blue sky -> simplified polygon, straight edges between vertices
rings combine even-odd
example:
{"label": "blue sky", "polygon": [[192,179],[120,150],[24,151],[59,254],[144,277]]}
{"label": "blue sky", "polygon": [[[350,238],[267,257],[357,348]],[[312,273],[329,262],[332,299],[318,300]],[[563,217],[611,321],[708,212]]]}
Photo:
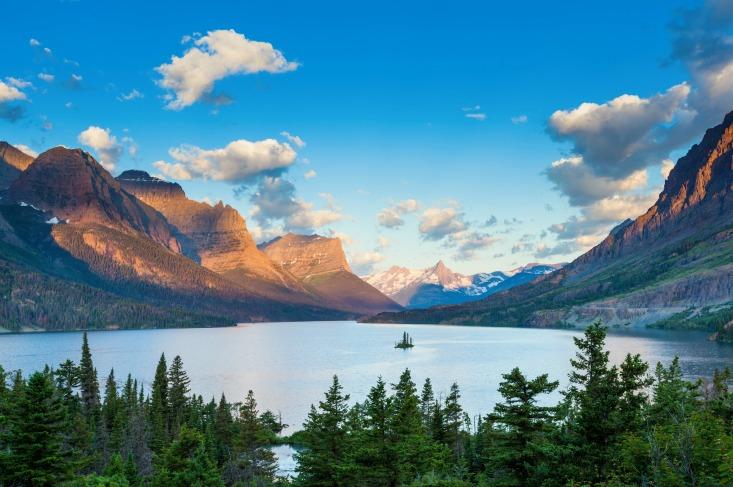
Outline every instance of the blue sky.
{"label": "blue sky", "polygon": [[[32,2],[5,7],[4,60],[0,75],[0,138],[39,152],[56,145],[82,146],[119,172],[133,167],[178,180],[192,198],[227,202],[240,210],[259,239],[289,230],[342,236],[352,262],[360,273],[395,265],[424,268],[442,258],[450,267],[466,273],[507,269],[532,261],[568,261],[595,243],[617,222],[645,211],[663,184],[662,166],[667,167],[710,125],[733,107],[729,20],[733,15],[728,1],[688,2],[369,2],[364,4],[304,2],[97,2],[93,1]],[[180,105],[181,92],[203,80],[205,86]],[[174,55],[182,62],[181,70],[166,70]]]}

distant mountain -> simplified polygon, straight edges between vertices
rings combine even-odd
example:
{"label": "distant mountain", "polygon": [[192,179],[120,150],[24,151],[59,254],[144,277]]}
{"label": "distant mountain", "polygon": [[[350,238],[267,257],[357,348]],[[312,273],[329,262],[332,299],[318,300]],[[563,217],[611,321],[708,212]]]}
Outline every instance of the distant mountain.
{"label": "distant mountain", "polygon": [[124,189],[161,213],[177,232],[185,253],[205,267],[228,278],[253,292],[273,298],[316,305],[316,297],[296,278],[274,262],[258,248],[247,228],[244,218],[233,208],[220,202],[214,206],[187,198],[180,185],[153,177],[144,171],[130,170],[122,173],[116,179]]}
{"label": "distant mountain", "polygon": [[0,141],[0,190],[8,188],[13,181],[33,162],[34,158],[28,155],[6,142]]}
{"label": "distant mountain", "polygon": [[399,305],[366,282],[352,273],[343,250],[340,239],[323,237],[318,235],[298,235],[290,233],[259,246],[273,261],[295,276],[305,285],[319,295],[323,303],[337,309],[351,309],[367,314],[372,313],[376,310],[395,310],[402,309]]}
{"label": "distant mountain", "polygon": [[497,293],[483,300],[465,304],[376,316],[372,321],[490,325],[540,326],[564,326],[587,323],[598,318],[617,324],[635,323],[669,327],[701,328],[719,332],[718,336],[733,336],[733,112],[726,116],[722,124],[708,130],[700,143],[695,145],[677,162],[655,204],[642,216],[618,225],[603,242],[558,271],[502,293]]}
{"label": "distant mountain", "polygon": [[385,271],[368,276],[365,280],[404,307],[412,309],[429,307],[438,305],[457,304],[482,299],[492,294],[530,281],[540,276],[554,271],[561,267],[560,265],[531,264],[506,273],[498,271],[471,275],[464,275],[452,271],[440,260],[435,266],[420,270],[413,270],[402,267],[394,266]]}
{"label": "distant mountain", "polygon": [[[204,245],[204,238],[195,232],[185,233],[158,211],[127,190],[87,153],[80,150],[57,147],[42,154],[15,179],[0,201],[0,327],[13,330],[177,326],[212,326],[247,321],[342,319],[357,314],[329,308],[313,299],[279,299],[267,285],[253,286],[254,277],[246,283],[237,281],[199,264],[202,260],[216,267],[215,251],[227,245]],[[220,236],[213,229],[225,226],[236,235],[239,222],[222,204],[219,208],[206,206],[210,209],[190,216],[210,221],[211,238],[215,243]],[[251,241],[240,242],[251,253],[267,260]]]}

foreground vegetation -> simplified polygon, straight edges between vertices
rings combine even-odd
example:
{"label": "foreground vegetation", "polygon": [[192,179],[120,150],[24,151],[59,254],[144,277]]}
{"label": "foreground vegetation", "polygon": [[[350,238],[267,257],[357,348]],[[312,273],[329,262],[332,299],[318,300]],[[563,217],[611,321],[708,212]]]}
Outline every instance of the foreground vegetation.
{"label": "foreground vegetation", "polygon": [[301,445],[296,479],[277,479],[275,457],[267,447],[280,442],[284,424],[271,412],[260,413],[252,391],[241,402],[230,403],[223,395],[217,403],[189,393],[189,381],[179,356],[169,366],[162,355],[149,391],[129,375],[120,388],[112,371],[101,391],[85,334],[79,364],[69,361],[25,377],[18,371],[10,373],[0,370],[0,486],[219,486],[226,485],[255,486],[283,485],[310,486],[637,486],[733,486],[733,394],[728,389],[730,371],[716,372],[711,381],[685,382],[677,359],[667,367],[658,364],[652,374],[638,355],[628,355],[619,366],[611,365],[604,345],[606,330],[596,323],[576,340],[577,352],[571,363],[570,384],[558,405],[547,405],[546,395],[559,388],[546,374],[529,379],[517,368],[504,375],[498,390],[504,399],[487,415],[473,422],[460,406],[460,389],[454,384],[445,398],[437,398],[428,379],[419,391],[407,369],[396,384],[387,385],[380,377],[363,403],[352,405],[336,377],[321,403],[312,407],[303,428],[288,439]]}

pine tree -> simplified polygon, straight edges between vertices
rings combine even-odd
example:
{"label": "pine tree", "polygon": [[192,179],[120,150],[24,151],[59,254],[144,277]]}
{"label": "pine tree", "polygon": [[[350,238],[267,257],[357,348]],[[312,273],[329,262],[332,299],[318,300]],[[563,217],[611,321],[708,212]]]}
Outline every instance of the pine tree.
{"label": "pine tree", "polygon": [[371,388],[363,407],[363,429],[360,436],[355,441],[353,455],[355,463],[361,466],[358,476],[367,485],[388,485],[396,476],[394,461],[392,439],[390,428],[390,399],[387,394],[386,384],[380,376],[375,386]]}
{"label": "pine tree", "polygon": [[215,464],[206,451],[204,439],[202,434],[184,425],[181,429],[179,437],[163,450],[156,464],[156,472],[151,483],[153,487],[187,487],[191,486],[204,487],[223,487],[224,485]]}
{"label": "pine tree", "polygon": [[172,436],[176,435],[186,415],[187,397],[190,391],[190,380],[183,367],[183,363],[181,357],[177,355],[172,362],[168,374],[168,388],[170,424],[170,432]]}
{"label": "pine tree", "polygon": [[109,440],[108,446],[110,451],[114,452],[118,452],[121,446],[123,433],[125,412],[118,394],[117,385],[114,374],[114,369],[112,369],[108,377],[105,387],[104,401],[102,409],[102,416]]}
{"label": "pine tree", "polygon": [[463,412],[459,402],[460,396],[460,392],[457,383],[453,383],[451,387],[449,395],[446,397],[444,410],[445,426],[445,443],[453,452],[455,459],[461,458],[463,451],[461,437],[461,428],[463,424]]}
{"label": "pine tree", "polygon": [[226,401],[226,397],[222,394],[214,415],[213,433],[214,441],[216,448],[216,457],[218,465],[222,465],[230,459],[232,447],[234,430],[234,421],[232,416],[231,405]]}
{"label": "pine tree", "polygon": [[21,485],[44,486],[56,486],[70,476],[70,466],[62,447],[66,419],[64,406],[48,374],[37,372],[31,375],[16,397],[11,417],[10,445],[12,449],[10,456],[12,468],[11,475],[12,479]]}
{"label": "pine tree", "polygon": [[541,467],[545,446],[548,442],[547,435],[551,428],[555,413],[554,407],[537,406],[537,397],[542,394],[549,394],[558,387],[558,382],[550,382],[546,373],[532,380],[528,380],[517,367],[510,372],[502,375],[503,379],[498,389],[505,401],[496,405],[493,412],[488,418],[499,430],[488,450],[489,468],[494,474],[500,473],[509,480],[506,485],[530,486],[542,484],[542,473]]}
{"label": "pine tree", "polygon": [[337,376],[333,376],[333,383],[325,395],[325,400],[320,402],[318,409],[312,406],[307,419],[304,425],[303,434],[305,450],[296,453],[298,477],[298,484],[304,486],[337,487],[348,485],[347,480],[342,473],[347,449],[347,436],[346,423],[348,408],[347,403],[349,396],[343,394],[342,389]]}
{"label": "pine tree", "polygon": [[268,440],[267,432],[260,421],[255,398],[251,389],[239,409],[239,414],[236,420],[236,436],[234,440],[234,464],[236,468],[233,472],[236,476],[233,480],[241,481],[247,484],[260,484],[272,482],[277,468],[277,463],[274,453],[266,447]]}
{"label": "pine tree", "polygon": [[100,401],[99,386],[96,370],[94,367],[88,341],[87,334],[85,331],[83,335],[82,353],[79,365],[79,381],[81,392],[82,405],[84,413],[91,425],[96,424],[99,412]]}
{"label": "pine tree", "polygon": [[429,434],[432,424],[432,419],[433,407],[435,400],[432,384],[430,378],[426,378],[422,390],[420,400],[420,408],[421,416],[424,428]]}
{"label": "pine tree", "polygon": [[150,417],[151,441],[151,447],[154,452],[160,452],[168,441],[169,435],[168,424],[169,426],[169,409],[167,367],[164,353],[159,360],[156,370],[151,392],[149,413]]}

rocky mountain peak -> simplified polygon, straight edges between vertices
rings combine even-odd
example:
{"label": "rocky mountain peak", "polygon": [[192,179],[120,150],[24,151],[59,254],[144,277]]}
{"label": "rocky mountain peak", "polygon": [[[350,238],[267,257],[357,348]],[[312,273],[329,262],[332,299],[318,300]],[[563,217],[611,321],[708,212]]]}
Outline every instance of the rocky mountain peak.
{"label": "rocky mountain peak", "polygon": [[18,203],[30,204],[50,214],[60,220],[66,220],[74,224],[98,224],[124,230],[144,233],[157,242],[176,252],[180,251],[180,246],[167,222],[157,211],[124,190],[116,180],[88,153],[80,149],[69,149],[62,147],[56,147],[43,153],[14,181],[9,190],[9,199]]}
{"label": "rocky mountain peak", "polygon": [[289,233],[260,246],[264,252],[274,261],[300,279],[316,275],[339,271],[351,272],[340,239],[325,237],[318,235],[301,235]]}
{"label": "rocky mountain peak", "polygon": [[570,271],[583,269],[589,265],[596,266],[605,261],[626,254],[642,247],[649,251],[659,245],[665,245],[672,240],[703,232],[709,232],[717,228],[733,223],[733,147],[733,111],[727,115],[722,123],[717,126],[707,130],[700,143],[693,145],[686,155],[680,158],[670,173],[656,203],[645,213],[634,220],[625,222],[614,228],[602,243],[575,261],[570,267]]}
{"label": "rocky mountain peak", "polygon": [[33,162],[34,158],[26,154],[15,147],[4,141],[0,141],[0,189],[6,189],[19,175],[23,171]]}

